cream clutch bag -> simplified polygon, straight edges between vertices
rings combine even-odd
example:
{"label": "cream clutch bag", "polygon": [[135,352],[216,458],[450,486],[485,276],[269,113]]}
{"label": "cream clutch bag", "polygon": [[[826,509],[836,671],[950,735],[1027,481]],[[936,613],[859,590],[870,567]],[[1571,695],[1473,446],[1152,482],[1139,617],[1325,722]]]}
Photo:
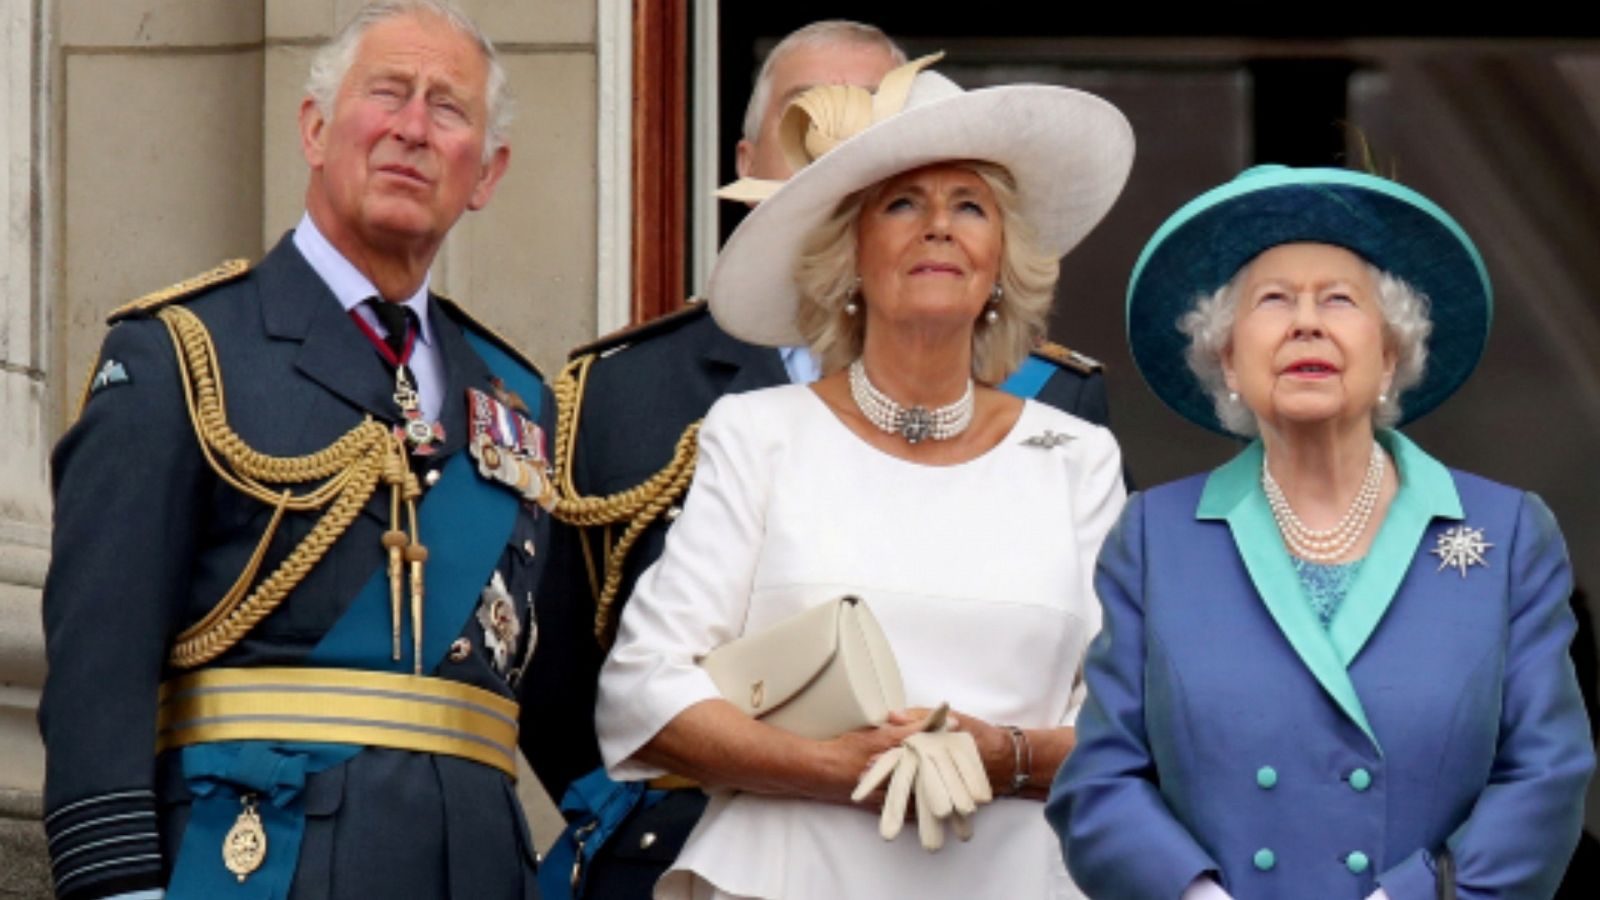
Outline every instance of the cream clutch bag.
{"label": "cream clutch bag", "polygon": [[750,716],[803,737],[827,740],[860,728],[882,724],[891,711],[905,706],[904,690],[898,666],[879,624],[863,601],[850,595],[802,611],[755,634],[745,635],[713,650],[699,661],[725,699]]}

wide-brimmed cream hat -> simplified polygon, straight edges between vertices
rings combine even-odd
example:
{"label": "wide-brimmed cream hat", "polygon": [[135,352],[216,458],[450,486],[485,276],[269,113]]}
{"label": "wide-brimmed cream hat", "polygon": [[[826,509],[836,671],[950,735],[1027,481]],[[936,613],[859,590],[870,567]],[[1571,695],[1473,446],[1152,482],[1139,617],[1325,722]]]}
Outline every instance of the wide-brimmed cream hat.
{"label": "wide-brimmed cream hat", "polygon": [[903,172],[941,161],[981,160],[1004,166],[1016,181],[1021,215],[1034,228],[1040,247],[1058,256],[1066,254],[1102,219],[1121,191],[1133,162],[1134,141],[1130,124],[1114,105],[1090,93],[1055,86],[1012,85],[965,91],[944,76],[923,68],[941,57],[935,53],[886,74],[876,94],[852,85],[828,85],[810,89],[791,103],[780,124],[779,138],[790,163],[804,165],[787,183],[741,179],[718,193],[724,197],[760,202],[732,234],[717,259],[707,291],[711,314],[728,333],[748,342],[776,347],[804,343],[794,321],[799,299],[792,275],[803,238],[830,216],[844,197]]}

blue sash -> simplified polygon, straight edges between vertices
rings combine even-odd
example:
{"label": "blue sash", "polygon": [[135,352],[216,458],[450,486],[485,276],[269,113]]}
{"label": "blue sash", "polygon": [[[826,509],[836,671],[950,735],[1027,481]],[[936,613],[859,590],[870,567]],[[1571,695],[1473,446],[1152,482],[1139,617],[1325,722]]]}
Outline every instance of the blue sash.
{"label": "blue sash", "polygon": [[590,864],[603,846],[635,813],[652,807],[666,795],[665,790],[649,789],[643,781],[619,782],[609,778],[602,766],[572,782],[559,806],[569,823],[546,855],[538,871],[538,881],[542,900],[570,900],[582,897]]}
{"label": "blue sash", "polygon": [[1031,354],[1024,359],[1019,369],[1000,385],[999,389],[1024,399],[1035,399],[1048,380],[1055,372],[1055,367],[1045,360]]}
{"label": "blue sash", "polygon": [[[168,900],[282,900],[287,897],[297,864],[305,823],[303,792],[307,777],[344,762],[365,748],[351,745],[284,741],[229,741],[188,746],[181,750],[184,775],[194,799],[167,893]],[[425,494],[419,510],[421,542],[430,550],[425,572],[426,611],[423,633],[423,672],[434,672],[476,608],[482,587],[489,582],[517,519],[519,496],[479,476],[470,454],[461,450],[443,467],[438,485]],[[307,666],[411,672],[410,639],[403,635],[401,661],[392,659],[389,582],[386,567],[379,567],[303,663]],[[257,810],[268,838],[268,850],[262,866],[241,883],[222,864],[221,843],[240,813],[242,793],[259,795]],[[530,414],[537,418],[543,383],[502,349],[466,330],[467,341],[495,375],[530,404]]]}

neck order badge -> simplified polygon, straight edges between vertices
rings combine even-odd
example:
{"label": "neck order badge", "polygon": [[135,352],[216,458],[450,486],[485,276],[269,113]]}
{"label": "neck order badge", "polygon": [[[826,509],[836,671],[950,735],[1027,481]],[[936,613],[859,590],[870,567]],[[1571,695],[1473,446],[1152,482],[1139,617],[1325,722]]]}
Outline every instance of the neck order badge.
{"label": "neck order badge", "polygon": [[404,424],[396,426],[396,435],[401,436],[414,455],[427,456],[435,453],[446,435],[441,423],[426,421],[421,411],[420,400],[407,368],[420,330],[415,326],[415,313],[408,307],[374,298],[366,301],[387,331],[387,337],[380,337],[360,315],[352,309],[350,316],[395,372],[395,391],[393,397],[405,420]]}

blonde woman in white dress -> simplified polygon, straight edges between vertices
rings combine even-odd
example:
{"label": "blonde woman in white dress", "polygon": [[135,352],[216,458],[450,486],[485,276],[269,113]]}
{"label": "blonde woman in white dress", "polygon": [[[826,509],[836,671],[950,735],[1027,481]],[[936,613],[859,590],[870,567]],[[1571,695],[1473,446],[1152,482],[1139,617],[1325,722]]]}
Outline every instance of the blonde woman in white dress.
{"label": "blonde woman in white dress", "polygon": [[[1057,87],[1015,86],[963,92],[921,60],[886,77],[876,96],[844,85],[813,89],[785,114],[786,149],[810,164],[781,188],[742,183],[745,196],[768,194],[729,240],[711,280],[710,309],[725,331],[755,344],[810,346],[825,375],[820,381],[723,398],[703,422],[695,481],[661,559],[640,579],[601,677],[597,730],[614,777],[687,776],[712,789],[715,798],[674,866],[656,887],[657,897],[1077,897],[1038,802],[1071,746],[1081,691],[1080,662],[1100,619],[1091,581],[1095,554],[1125,501],[1119,451],[1107,430],[997,389],[1041,338],[1060,259],[1110,208],[1131,167],[1133,136],[1122,114],[1098,97]],[[883,725],[824,740],[808,740],[753,719],[723,699],[696,661],[712,649],[844,594],[865,598],[888,636],[913,709],[950,703],[953,727],[971,734],[996,799],[971,815],[972,838],[929,854],[912,832],[882,840],[876,808],[849,803],[862,772],[915,728],[921,710],[905,710]]]}

